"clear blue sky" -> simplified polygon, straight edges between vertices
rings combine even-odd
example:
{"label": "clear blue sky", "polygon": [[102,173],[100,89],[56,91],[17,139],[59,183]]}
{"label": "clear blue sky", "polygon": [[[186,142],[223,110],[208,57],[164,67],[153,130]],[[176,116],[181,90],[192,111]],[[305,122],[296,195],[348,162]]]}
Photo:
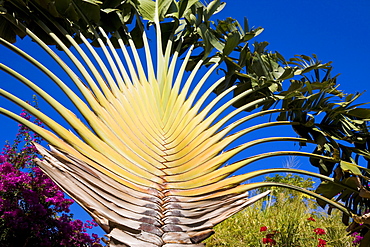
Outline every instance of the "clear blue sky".
{"label": "clear blue sky", "polygon": [[[334,74],[340,74],[338,81],[340,88],[348,92],[361,92],[370,88],[368,76],[370,69],[370,1],[366,0],[347,1],[335,0],[293,0],[270,1],[264,0],[255,1],[241,0],[229,0],[224,10],[214,18],[222,19],[230,16],[242,22],[244,17],[248,18],[250,27],[264,27],[264,32],[255,40],[262,41],[268,41],[270,50],[276,50],[287,58],[291,57],[296,54],[310,55],[314,53],[324,62],[333,61]],[[19,83],[14,83],[5,73],[0,72],[0,87],[4,87],[25,99],[31,100],[33,94],[21,87]],[[7,140],[12,140],[16,134],[17,124],[10,120],[0,115],[0,144]],[[11,64],[15,67],[26,69],[30,75],[41,81],[42,77],[29,71],[20,61],[10,53],[0,46],[0,61],[6,64]],[[75,208],[73,212],[80,218],[81,209]],[[0,98],[0,106],[8,106],[7,102]],[[365,101],[370,101],[369,92],[364,95]],[[19,42],[21,46],[27,48],[30,44]],[[39,51],[32,49],[31,53],[37,54]]]}

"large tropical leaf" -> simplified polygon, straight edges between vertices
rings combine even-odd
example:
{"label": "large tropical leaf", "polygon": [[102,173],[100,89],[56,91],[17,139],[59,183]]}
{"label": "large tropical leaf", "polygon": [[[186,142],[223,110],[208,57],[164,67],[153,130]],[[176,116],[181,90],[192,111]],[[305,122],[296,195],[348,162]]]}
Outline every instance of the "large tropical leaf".
{"label": "large tropical leaf", "polygon": [[[19,105],[46,124],[46,130],[1,107],[1,113],[25,125],[44,138],[50,145],[50,150],[35,144],[44,158],[36,162],[57,184],[95,218],[99,225],[110,235],[110,246],[203,246],[201,242],[213,233],[212,227],[264,196],[269,192],[248,198],[248,190],[269,186],[282,186],[301,191],[316,197],[323,203],[339,208],[347,215],[352,214],[339,203],[329,199],[324,187],[316,193],[288,185],[272,183],[245,183],[255,177],[274,172],[291,172],[315,176],[350,193],[356,193],[356,187],[340,178],[328,178],[336,163],[344,170],[358,177],[362,174],[355,162],[338,155],[343,148],[330,138],[329,128],[314,129],[307,112],[312,109],[317,112],[328,110],[334,116],[350,115],[355,118],[367,111],[350,109],[343,102],[344,114],[329,102],[330,97],[342,96],[333,83],[307,80],[306,73],[323,69],[329,69],[329,65],[301,56],[289,64],[278,54],[265,51],[266,43],[256,44],[254,52],[244,44],[262,30],[248,30],[232,19],[221,21],[212,30],[210,17],[224,6],[216,0],[205,6],[196,1],[73,1],[17,1],[4,1],[2,8],[6,9],[0,19],[4,25],[12,25],[14,31],[0,33],[0,43],[25,59],[50,78],[74,104],[77,111],[73,113],[38,85],[1,62],[0,69],[13,76],[40,96],[61,115],[70,126],[65,126],[1,88],[0,95]],[[282,155],[306,156],[327,172],[323,175],[289,168],[257,169],[253,172],[232,176],[246,166],[263,159]],[[70,79],[62,79],[35,58],[13,45],[16,35],[28,36],[43,49],[65,72]],[[313,153],[299,151],[268,151],[239,159],[237,155],[245,150],[269,142],[276,144],[283,142],[314,143],[319,149]],[[254,131],[285,125],[292,126],[301,137],[287,136],[274,136],[252,140],[247,140],[246,135]],[[150,47],[141,17],[156,28],[156,47]],[[268,121],[250,126],[249,121],[270,114],[278,115],[278,121]],[[224,65],[225,76],[215,80],[210,78],[222,61]],[[111,25],[104,23],[104,14],[113,14],[120,19]],[[49,44],[54,44],[69,57],[69,66]],[[289,89],[283,86],[283,81],[301,75],[302,81],[292,80]],[[328,126],[339,121],[337,117],[327,117]],[[357,124],[354,119],[345,123],[350,130]],[[202,47],[202,54],[194,55],[194,47]],[[230,57],[239,51],[239,60]],[[202,65],[211,65],[203,71]],[[166,18],[172,18],[173,22],[166,22]],[[145,51],[137,52],[142,45]],[[241,140],[243,144],[232,145]],[[127,25],[134,19],[131,27]],[[211,53],[216,48],[218,53]]]}

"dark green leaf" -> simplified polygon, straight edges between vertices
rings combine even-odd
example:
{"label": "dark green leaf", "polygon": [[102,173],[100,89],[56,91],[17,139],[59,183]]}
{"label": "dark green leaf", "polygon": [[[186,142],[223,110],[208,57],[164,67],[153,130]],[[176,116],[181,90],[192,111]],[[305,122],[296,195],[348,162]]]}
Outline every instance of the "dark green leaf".
{"label": "dark green leaf", "polygon": [[370,109],[366,108],[354,108],[356,109],[352,109],[346,112],[347,116],[348,115],[362,119],[370,119]]}
{"label": "dark green leaf", "polygon": [[[332,182],[327,181],[323,181],[317,188],[315,191],[316,193],[320,194],[329,199],[331,199],[343,190],[343,188],[339,186]],[[319,205],[324,208],[326,205],[326,203],[324,201],[318,200]]]}
{"label": "dark green leaf", "polygon": [[345,161],[341,161],[340,163],[340,167],[341,167],[343,171],[348,172],[352,173],[350,174],[358,175],[362,175],[362,174],[360,170],[356,165]]}
{"label": "dark green leaf", "polygon": [[225,46],[223,50],[223,54],[227,56],[228,55],[232,52],[239,43],[240,39],[240,37],[239,33],[235,31],[235,32],[230,33],[228,34]]}

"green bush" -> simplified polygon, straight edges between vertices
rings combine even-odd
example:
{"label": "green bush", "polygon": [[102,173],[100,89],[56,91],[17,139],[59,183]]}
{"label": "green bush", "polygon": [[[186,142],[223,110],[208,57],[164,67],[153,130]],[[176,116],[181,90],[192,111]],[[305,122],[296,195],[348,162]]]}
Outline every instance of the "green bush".
{"label": "green bush", "polygon": [[[294,192],[279,188],[271,188],[271,195],[256,203],[222,223],[215,227],[216,233],[206,241],[207,246],[224,246],[233,247],[256,246],[254,247],[263,246],[311,247],[315,246],[322,247],[345,247],[356,246],[353,242],[355,238],[347,234],[345,225],[341,223],[341,214],[338,210],[333,210],[332,214],[328,215],[322,210],[316,207],[315,200]],[[308,188],[312,188],[313,182],[312,180],[288,174],[287,176],[276,175],[275,177],[266,178],[266,180],[278,182],[283,179],[287,180],[296,185]]]}

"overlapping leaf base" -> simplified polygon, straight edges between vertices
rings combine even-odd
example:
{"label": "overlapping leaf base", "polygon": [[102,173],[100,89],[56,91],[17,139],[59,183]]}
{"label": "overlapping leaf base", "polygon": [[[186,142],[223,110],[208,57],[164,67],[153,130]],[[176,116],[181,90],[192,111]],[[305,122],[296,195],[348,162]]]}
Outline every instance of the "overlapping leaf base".
{"label": "overlapping leaf base", "polygon": [[39,165],[76,200],[95,218],[111,238],[111,246],[204,246],[200,242],[213,233],[212,227],[216,224],[247,206],[264,195],[247,200],[247,192],[236,196],[231,194],[220,198],[204,199],[197,197],[164,196],[161,191],[142,186],[137,186],[144,192],[126,187],[107,176],[90,168],[84,163],[67,154],[63,154],[55,150],[50,152],[39,146],[38,148],[45,157],[44,161],[39,161]]}

